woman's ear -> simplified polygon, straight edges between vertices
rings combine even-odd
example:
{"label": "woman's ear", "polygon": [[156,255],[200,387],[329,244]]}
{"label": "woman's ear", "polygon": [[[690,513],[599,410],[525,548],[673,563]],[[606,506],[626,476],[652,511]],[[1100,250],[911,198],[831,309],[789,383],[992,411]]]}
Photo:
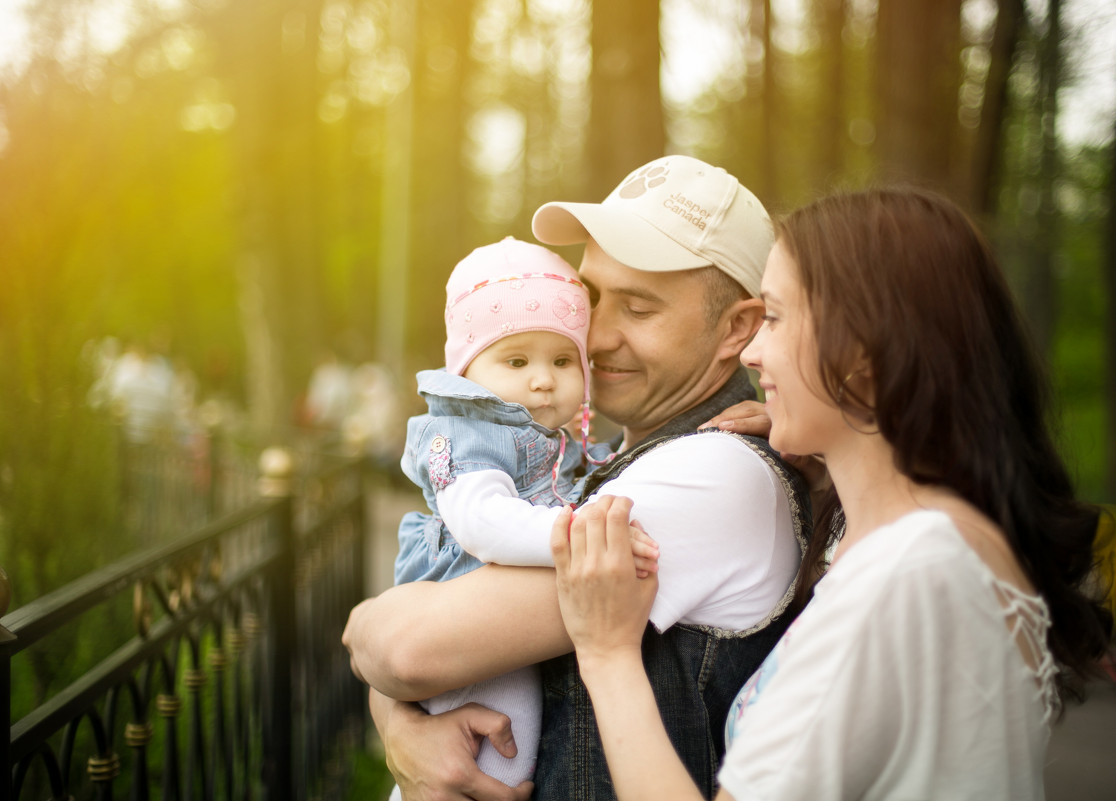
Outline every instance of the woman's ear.
{"label": "woman's ear", "polygon": [[755,298],[741,298],[728,306],[723,313],[722,320],[724,335],[717,357],[736,359],[761,326],[765,308],[762,300]]}

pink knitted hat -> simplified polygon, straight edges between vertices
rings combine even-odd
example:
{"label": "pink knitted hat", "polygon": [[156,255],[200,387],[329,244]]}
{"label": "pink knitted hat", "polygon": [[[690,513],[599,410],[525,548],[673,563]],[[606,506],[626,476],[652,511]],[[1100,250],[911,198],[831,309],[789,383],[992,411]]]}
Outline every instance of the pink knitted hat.
{"label": "pink knitted hat", "polygon": [[588,402],[589,370],[586,347],[589,317],[589,297],[575,270],[562,258],[546,248],[507,237],[499,242],[477,248],[456,265],[447,283],[445,360],[447,372],[461,375],[480,352],[503,337],[530,331],[551,331],[569,337],[578,347],[585,383],[585,401]]}

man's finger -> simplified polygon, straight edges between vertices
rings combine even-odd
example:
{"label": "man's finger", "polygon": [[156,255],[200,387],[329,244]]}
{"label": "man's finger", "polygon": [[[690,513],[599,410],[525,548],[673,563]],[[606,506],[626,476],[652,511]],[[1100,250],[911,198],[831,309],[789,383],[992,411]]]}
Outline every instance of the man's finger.
{"label": "man's finger", "polygon": [[470,787],[463,788],[467,797],[476,801],[526,801],[530,796],[534,785],[530,782],[525,782],[515,788],[509,787],[502,782],[485,774],[478,769],[475,781]]}

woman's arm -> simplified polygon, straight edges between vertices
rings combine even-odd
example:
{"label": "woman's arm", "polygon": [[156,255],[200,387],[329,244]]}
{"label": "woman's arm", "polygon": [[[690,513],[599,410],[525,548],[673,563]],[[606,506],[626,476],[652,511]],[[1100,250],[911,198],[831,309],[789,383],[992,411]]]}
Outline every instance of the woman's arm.
{"label": "woman's arm", "polygon": [[[553,527],[551,543],[557,569],[558,599],[567,630],[576,647],[580,672],[591,698],[614,786],[621,801],[628,799],[690,799],[698,801],[703,798],[667,737],[642,661],[640,645],[658,582],[655,578],[637,579],[629,543],[631,502],[627,498],[604,497],[574,515],[564,509]],[[717,798],[728,799],[723,791]]]}
{"label": "woman's arm", "polygon": [[447,582],[417,582],[396,587],[358,605],[351,612],[341,641],[350,652],[354,674],[386,695],[403,700],[419,700],[572,651],[558,607],[553,569],[489,565]]}

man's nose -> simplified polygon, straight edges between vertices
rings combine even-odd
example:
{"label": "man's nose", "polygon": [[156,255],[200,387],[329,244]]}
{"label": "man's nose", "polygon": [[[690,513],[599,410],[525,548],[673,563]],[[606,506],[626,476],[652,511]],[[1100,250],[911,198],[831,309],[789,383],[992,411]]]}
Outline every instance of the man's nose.
{"label": "man's nose", "polygon": [[591,360],[595,353],[607,353],[615,350],[619,347],[621,339],[620,332],[615,323],[615,316],[608,311],[603,304],[599,304],[590,314],[590,321],[587,339],[587,352]]}

